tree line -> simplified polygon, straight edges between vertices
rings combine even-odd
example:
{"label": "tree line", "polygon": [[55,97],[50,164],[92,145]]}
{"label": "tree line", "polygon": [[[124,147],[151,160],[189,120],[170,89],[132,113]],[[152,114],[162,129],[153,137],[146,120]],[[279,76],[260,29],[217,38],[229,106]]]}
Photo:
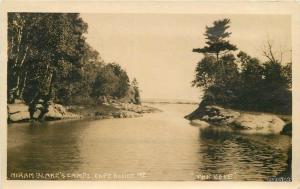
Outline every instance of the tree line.
{"label": "tree line", "polygon": [[96,102],[104,98],[122,99],[131,91],[136,91],[134,103],[140,103],[138,84],[135,78],[131,83],[125,70],[119,65],[115,63],[105,63],[101,58],[98,52],[91,47],[86,41],[85,35],[89,25],[81,18],[79,13],[8,13],[8,64],[7,87],[8,103],[14,103],[16,99],[23,100],[26,104],[33,105],[41,100],[47,103],[51,101],[63,104],[83,104]]}
{"label": "tree line", "polygon": [[201,106],[210,105],[220,105],[225,107],[236,108],[244,110],[259,111],[278,113],[291,114],[292,96],[291,88],[292,82],[292,62],[283,63],[281,58],[275,56],[272,48],[272,44],[268,41],[266,48],[262,53],[268,61],[262,61],[257,58],[252,57],[245,52],[241,51],[233,53],[239,49],[228,40],[231,34],[228,30],[230,27],[230,20],[226,18],[221,20],[214,21],[211,27],[207,25],[205,35],[206,42],[205,47],[193,49],[193,51],[205,55],[197,65],[195,71],[195,78],[192,82],[192,85],[204,89],[204,94]]}

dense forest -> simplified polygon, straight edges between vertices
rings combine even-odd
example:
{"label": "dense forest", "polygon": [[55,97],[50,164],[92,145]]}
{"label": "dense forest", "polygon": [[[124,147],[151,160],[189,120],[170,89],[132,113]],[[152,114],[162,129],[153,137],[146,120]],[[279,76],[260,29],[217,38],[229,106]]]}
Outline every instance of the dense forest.
{"label": "dense forest", "polygon": [[86,41],[85,35],[87,32],[88,24],[84,22],[78,13],[8,13],[8,72],[7,81],[8,103],[13,103],[17,100],[23,101],[31,107],[42,100],[45,104],[52,102],[59,103],[64,105],[101,103],[110,99],[121,100],[127,97],[129,93],[134,96],[133,103],[140,103],[138,84],[135,78],[131,83],[125,70],[119,65],[115,63],[105,63],[101,58],[98,52],[91,47]]}
{"label": "dense forest", "polygon": [[[110,99],[120,100],[124,99],[139,104],[140,100],[139,88],[136,79],[130,80],[125,70],[119,65],[115,63],[106,63],[101,59],[100,54],[87,43],[85,38],[88,28],[88,24],[84,22],[78,13],[8,13],[8,64],[7,87],[8,103],[14,103],[16,99],[23,101],[32,108],[41,100],[46,104],[52,102],[68,105],[75,104],[92,104],[104,102]],[[292,62],[284,63],[280,57],[276,57],[273,51],[271,43],[267,43],[266,49],[262,52],[268,61],[262,61],[242,51],[237,52],[238,48],[228,40],[231,34],[228,30],[230,26],[230,19],[222,19],[214,22],[212,26],[207,26],[205,34],[206,42],[205,47],[193,49],[193,52],[202,53],[204,58],[196,65],[195,78],[191,85],[204,89],[204,95],[201,105],[215,104],[238,109],[290,114],[292,97],[291,87],[292,81]]]}
{"label": "dense forest", "polygon": [[267,42],[266,47],[262,52],[267,61],[262,61],[257,58],[253,57],[242,51],[237,52],[238,48],[228,40],[231,34],[228,30],[230,27],[230,19],[221,19],[213,22],[213,26],[207,26],[205,34],[206,43],[205,47],[193,49],[193,52],[201,53],[205,57],[197,64],[195,72],[195,78],[191,85],[204,89],[204,96],[200,106],[211,105],[220,105],[226,107],[252,111],[272,112],[274,113],[291,114],[292,94],[291,90],[292,80],[292,62],[284,63],[281,57],[276,57],[271,43]]}

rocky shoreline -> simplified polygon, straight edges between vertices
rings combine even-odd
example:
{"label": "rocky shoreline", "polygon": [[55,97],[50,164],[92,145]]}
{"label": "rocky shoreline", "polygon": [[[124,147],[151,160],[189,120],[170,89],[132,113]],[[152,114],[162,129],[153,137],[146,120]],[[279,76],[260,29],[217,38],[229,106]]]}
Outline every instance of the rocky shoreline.
{"label": "rocky shoreline", "polygon": [[276,115],[267,113],[247,112],[224,108],[219,106],[211,105],[205,106],[199,106],[194,112],[184,117],[189,120],[190,120],[192,125],[203,127],[214,126],[223,127],[227,127],[233,130],[237,131],[241,131],[245,133],[273,134],[282,134],[291,135],[291,130],[292,124],[290,120],[285,121]]}
{"label": "rocky shoreline", "polygon": [[[161,110],[149,106],[133,104],[134,103],[128,103],[113,101],[115,102],[104,103],[98,106],[63,106],[59,104],[53,103],[49,104],[47,113],[44,114],[41,120],[44,121],[60,120],[73,119],[82,119],[86,118],[91,119],[102,119],[123,118],[127,118],[142,117],[144,113],[152,113],[161,111]],[[31,119],[28,105],[21,101],[16,101],[15,103],[7,105],[8,118],[7,116],[8,123],[27,122],[33,120],[37,120],[41,114],[43,106],[38,104],[36,109]]]}
{"label": "rocky shoreline", "polygon": [[[144,105],[139,104],[127,103],[123,102],[113,101],[114,102],[110,102],[104,103],[98,106],[90,107],[77,107],[75,112],[80,114],[87,118],[100,119],[125,118],[131,118],[142,117],[144,113],[149,113],[162,112],[159,109]],[[73,109],[74,107],[70,108]]]}

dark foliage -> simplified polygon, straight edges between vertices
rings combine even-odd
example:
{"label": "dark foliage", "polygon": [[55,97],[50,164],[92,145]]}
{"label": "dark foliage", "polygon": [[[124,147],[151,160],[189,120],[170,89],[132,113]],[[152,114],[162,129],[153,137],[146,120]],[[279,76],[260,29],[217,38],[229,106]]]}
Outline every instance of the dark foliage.
{"label": "dark foliage", "polygon": [[[292,80],[292,76],[291,63],[284,65],[273,55],[272,46],[268,43],[268,50],[264,52],[265,56],[269,59],[265,62],[262,62],[256,58],[251,57],[244,52],[240,51],[236,56],[229,52],[238,49],[233,45],[225,45],[230,42],[223,39],[229,37],[231,33],[226,31],[229,27],[230,20],[226,19],[220,21],[215,21],[212,27],[207,27],[205,35],[207,40],[205,47],[192,51],[203,53],[204,57],[198,64],[195,71],[195,79],[192,83],[193,86],[204,88],[204,95],[202,104],[212,104],[221,105],[226,107],[237,108],[244,110],[264,111],[278,113],[291,114],[292,94],[290,89]],[[217,41],[221,41],[224,45],[214,45]]]}
{"label": "dark foliage", "polygon": [[33,106],[40,100],[47,102],[52,101],[64,104],[85,104],[96,100],[95,97],[104,96],[111,96],[115,98],[121,98],[126,95],[130,85],[130,82],[126,72],[117,64],[105,64],[100,58],[99,53],[87,44],[84,34],[87,32],[88,25],[82,19],[78,13],[8,13],[8,76],[7,80],[8,84],[8,103],[13,103],[16,99],[20,99]]}

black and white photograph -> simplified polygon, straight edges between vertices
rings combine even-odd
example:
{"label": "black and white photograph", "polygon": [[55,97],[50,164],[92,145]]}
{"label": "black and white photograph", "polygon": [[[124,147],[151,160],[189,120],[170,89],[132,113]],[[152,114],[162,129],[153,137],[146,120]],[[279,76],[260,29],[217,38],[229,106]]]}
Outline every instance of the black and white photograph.
{"label": "black and white photograph", "polygon": [[292,16],[285,14],[234,14],[220,13],[216,14],[196,13],[123,13],[79,12],[11,11],[6,13],[7,52],[6,97],[6,126],[7,132],[6,179],[10,181],[30,180],[39,181],[190,181],[198,182],[223,181],[292,182],[292,145],[292,121],[292,100],[292,70],[293,60],[292,29]]}

